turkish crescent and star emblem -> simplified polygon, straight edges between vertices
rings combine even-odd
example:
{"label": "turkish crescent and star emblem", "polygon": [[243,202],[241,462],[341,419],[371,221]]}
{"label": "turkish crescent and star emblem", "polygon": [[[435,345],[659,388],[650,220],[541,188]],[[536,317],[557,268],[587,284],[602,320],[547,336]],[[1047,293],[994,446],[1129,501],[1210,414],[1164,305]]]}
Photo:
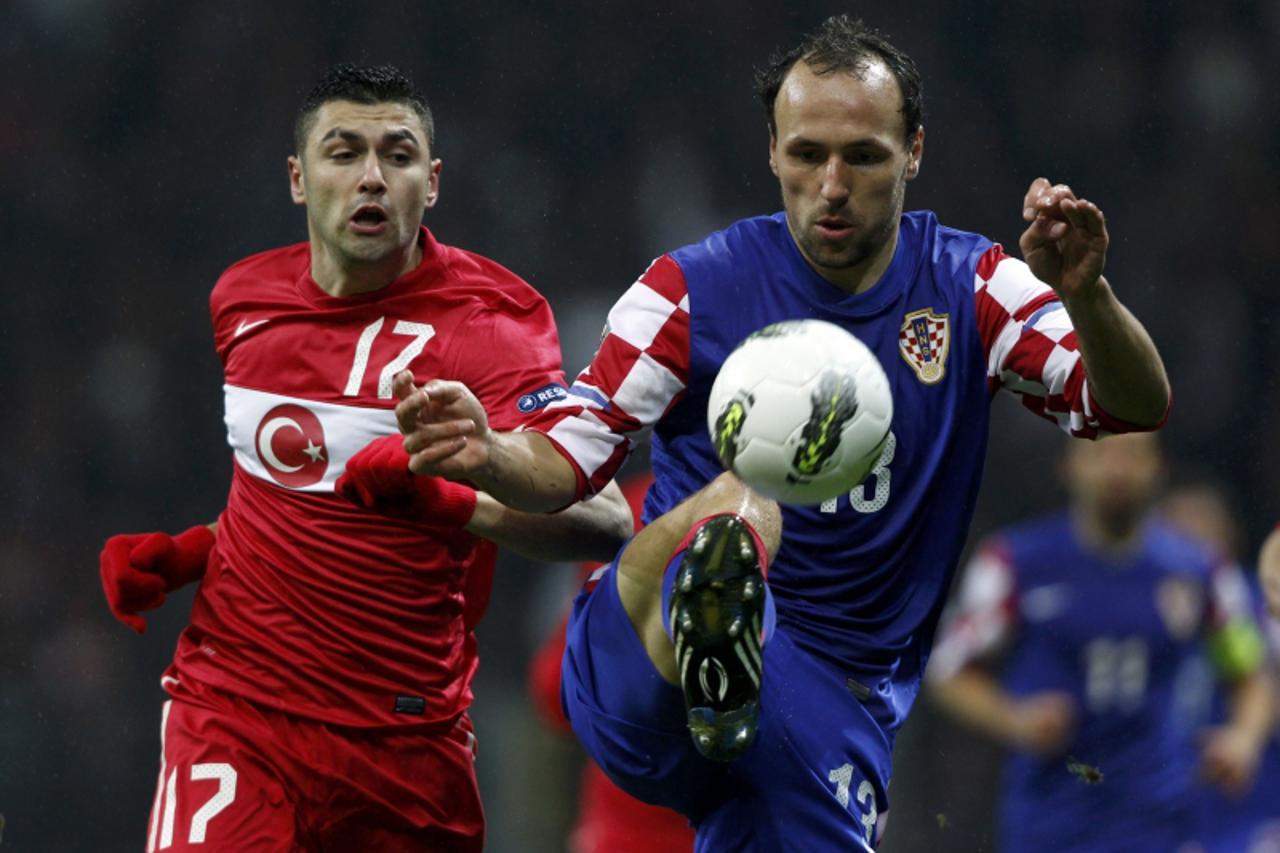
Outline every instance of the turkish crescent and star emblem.
{"label": "turkish crescent and star emblem", "polygon": [[323,428],[317,416],[309,410],[296,404],[283,404],[270,409],[261,419],[255,437],[255,448],[259,459],[271,477],[277,482],[289,488],[302,488],[317,483],[323,478],[329,464]]}
{"label": "turkish crescent and star emblem", "polygon": [[935,384],[943,379],[950,343],[950,324],[948,314],[936,314],[931,307],[906,314],[898,336],[901,356],[924,384]]}

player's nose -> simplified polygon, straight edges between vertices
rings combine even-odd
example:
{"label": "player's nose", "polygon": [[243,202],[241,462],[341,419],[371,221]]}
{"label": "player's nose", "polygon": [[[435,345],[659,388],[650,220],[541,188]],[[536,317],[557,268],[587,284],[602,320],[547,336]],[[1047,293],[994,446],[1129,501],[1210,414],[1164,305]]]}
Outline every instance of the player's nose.
{"label": "player's nose", "polygon": [[367,194],[383,193],[386,189],[386,184],[379,159],[375,152],[370,152],[365,158],[363,171],[361,176],[360,191]]}
{"label": "player's nose", "polygon": [[840,202],[851,195],[851,170],[841,157],[833,156],[826,163],[823,169],[820,192],[823,199],[829,202]]}

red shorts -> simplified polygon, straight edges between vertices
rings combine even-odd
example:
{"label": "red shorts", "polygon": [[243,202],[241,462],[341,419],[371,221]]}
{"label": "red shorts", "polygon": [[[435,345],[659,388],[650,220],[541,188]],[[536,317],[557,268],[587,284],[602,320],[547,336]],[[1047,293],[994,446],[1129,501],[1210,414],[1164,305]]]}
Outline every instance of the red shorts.
{"label": "red shorts", "polygon": [[474,734],[465,714],[453,727],[436,733],[352,730],[299,719],[228,696],[202,690],[198,704],[183,700],[166,701],[162,715],[162,756],[158,783],[148,827],[146,851],[317,851],[321,850],[434,851],[482,851],[485,828],[474,767]]}

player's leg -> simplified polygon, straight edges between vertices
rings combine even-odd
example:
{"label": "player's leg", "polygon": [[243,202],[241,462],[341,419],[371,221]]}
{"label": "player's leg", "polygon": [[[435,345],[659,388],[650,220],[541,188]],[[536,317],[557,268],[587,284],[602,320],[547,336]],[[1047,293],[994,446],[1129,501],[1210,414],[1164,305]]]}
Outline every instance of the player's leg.
{"label": "player's leg", "polygon": [[322,850],[343,851],[478,853],[484,848],[484,818],[475,771],[475,739],[470,721],[465,715],[451,729],[403,732],[344,730],[317,726],[315,746],[324,760],[311,762],[313,776],[308,811]]}
{"label": "player's leg", "polygon": [[767,609],[764,570],[781,541],[781,514],[776,504],[752,491],[731,474],[725,474],[643,529],[623,551],[617,567],[617,594],[652,664],[668,683],[681,685],[695,746],[707,757],[726,762],[741,755],[754,739],[762,671],[761,643]]}
{"label": "player's leg", "polygon": [[146,853],[174,851],[296,851],[306,848],[298,834],[294,801],[281,779],[270,753],[270,735],[256,726],[255,722],[218,709],[172,700],[165,703],[162,718],[162,752],[160,772],[147,832]]}
{"label": "player's leg", "polygon": [[889,715],[893,689],[886,678],[850,670],[820,658],[795,645],[785,626],[779,625],[765,648],[765,670],[771,675],[762,684],[759,735],[755,746],[731,766],[734,776],[742,781],[732,795],[724,798],[699,821],[697,851],[711,853],[724,850],[765,851],[772,853],[805,853],[830,850],[867,851],[875,849],[887,823],[892,741],[872,711]]}

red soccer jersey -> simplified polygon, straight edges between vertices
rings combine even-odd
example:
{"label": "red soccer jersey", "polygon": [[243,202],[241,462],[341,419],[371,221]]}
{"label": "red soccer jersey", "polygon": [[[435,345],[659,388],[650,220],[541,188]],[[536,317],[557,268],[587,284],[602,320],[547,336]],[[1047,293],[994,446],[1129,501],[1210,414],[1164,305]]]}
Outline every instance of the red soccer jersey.
{"label": "red soccer jersey", "polygon": [[192,680],[298,716],[333,724],[364,727],[429,724],[454,718],[469,706],[476,658],[473,628],[487,599],[495,554],[492,544],[463,532],[442,533],[368,512],[335,495],[334,484],[349,458],[372,439],[396,432],[391,378],[408,367],[419,383],[436,376],[464,381],[478,397],[496,429],[513,429],[532,411],[565,393],[553,317],[544,299],[526,283],[493,261],[437,243],[425,228],[420,231],[424,257],[416,269],[380,291],[344,298],[329,297],[311,278],[309,245],[304,243],[258,254],[231,267],[218,281],[210,298],[217,352],[224,364],[227,438],[235,454],[228,504],[219,519],[216,545],[164,685],[177,698]]}

